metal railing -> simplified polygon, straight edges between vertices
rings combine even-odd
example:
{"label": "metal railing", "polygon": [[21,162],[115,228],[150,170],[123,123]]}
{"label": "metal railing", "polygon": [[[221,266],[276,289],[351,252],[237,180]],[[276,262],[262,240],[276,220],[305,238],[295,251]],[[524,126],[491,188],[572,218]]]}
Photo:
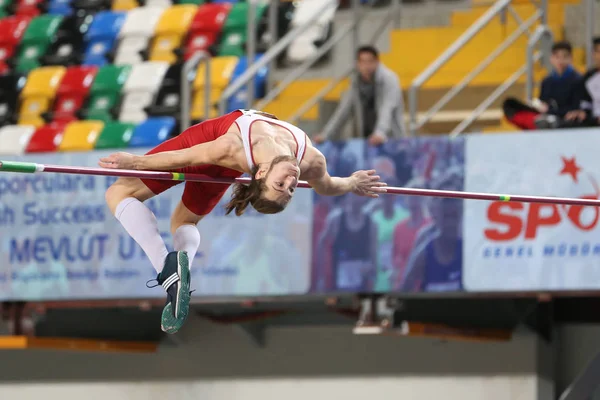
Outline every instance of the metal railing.
{"label": "metal railing", "polygon": [[[536,63],[541,60],[544,65],[549,69],[549,61],[547,56],[552,45],[553,35],[549,28],[545,25],[540,25],[529,39],[526,52],[526,63],[516,71],[499,86],[484,100],[480,104],[469,116],[453,129],[449,136],[453,138],[459,135],[484,113],[490,106],[525,74],[527,75],[526,92],[527,101],[531,101],[533,96],[534,68]],[[535,48],[540,41],[543,45],[542,50],[536,51]]]}
{"label": "metal railing", "polygon": [[[337,7],[338,4],[326,2],[319,7],[304,24],[297,26],[290,30],[279,40],[257,61],[252,63],[250,58],[248,61],[249,68],[230,84],[223,92],[219,100],[219,110],[222,115],[226,112],[227,101],[244,86],[253,85],[254,78],[260,69],[271,63],[277,57],[289,46],[296,37],[305,31],[327,10],[333,7]],[[255,40],[255,32],[254,31],[248,39],[250,42]],[[254,95],[253,89],[249,96],[250,100]]]}
{"label": "metal railing", "polygon": [[184,63],[182,67],[181,82],[181,116],[180,120],[181,131],[187,129],[191,124],[191,94],[193,83],[195,76],[192,72],[196,70],[197,66],[202,62],[206,63],[205,70],[205,83],[204,87],[205,105],[205,118],[209,117],[211,106],[210,102],[211,86],[211,69],[210,54],[200,51],[201,52],[194,53],[190,59]]}
{"label": "metal railing", "polygon": [[[449,47],[420,74],[411,84],[408,95],[410,123],[410,131],[414,135],[439,111],[446,105],[477,76],[524,34],[529,35],[529,30],[538,22],[544,25],[547,18],[547,0],[541,0],[539,7],[533,15],[525,21],[521,20],[511,5],[511,0],[498,0],[479,18]],[[511,34],[467,75],[428,110],[424,114],[422,118],[418,119],[418,94],[423,85],[491,22],[497,16],[513,16],[519,27]],[[491,102],[485,101],[471,114],[479,116],[488,107],[503,93],[510,87],[507,83],[512,81],[511,85],[526,71],[525,65],[509,78],[487,98],[495,98]],[[453,135],[469,126],[473,121],[471,117],[458,125],[453,131]],[[511,79],[517,74],[516,80]],[[484,104],[487,106],[481,111]]]}
{"label": "metal railing", "polygon": [[588,68],[592,68],[594,63],[593,62],[593,57],[594,47],[592,41],[594,36],[595,12],[595,0],[587,0],[585,5],[586,19],[586,32],[585,36],[586,44],[586,64]]}
{"label": "metal railing", "polygon": [[535,58],[535,48],[538,43],[542,43],[541,59],[543,64],[548,70],[551,69],[549,58],[546,56],[550,53],[553,40],[553,34],[547,26],[543,25],[538,27],[532,36],[530,37],[527,48],[526,63],[526,74],[527,78],[526,83],[526,97],[527,101],[531,102],[533,98],[534,76]]}

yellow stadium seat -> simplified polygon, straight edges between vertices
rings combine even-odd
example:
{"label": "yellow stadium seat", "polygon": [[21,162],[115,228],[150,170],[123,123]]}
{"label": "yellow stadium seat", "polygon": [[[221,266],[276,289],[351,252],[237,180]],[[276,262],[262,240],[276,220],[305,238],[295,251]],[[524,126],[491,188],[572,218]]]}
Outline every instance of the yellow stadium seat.
{"label": "yellow stadium seat", "polygon": [[175,5],[167,9],[161,16],[154,33],[154,39],[151,48],[149,61],[165,61],[171,63],[176,63],[177,57],[172,51],[181,46],[182,42],[197,11],[197,5],[184,4],[182,5]]}
{"label": "yellow stadium seat", "polygon": [[104,122],[100,121],[88,120],[86,121],[77,121],[69,123],[65,128],[62,141],[58,148],[58,151],[89,151],[93,150],[97,140],[104,127]]}
{"label": "yellow stadium seat", "polygon": [[[234,56],[225,56],[223,57],[215,57],[210,60],[211,78],[211,95],[210,97],[212,105],[217,103],[223,91],[229,84],[234,71],[239,59]],[[205,64],[201,63],[196,71],[196,75],[193,86],[193,90],[192,119],[205,119],[204,112]],[[216,116],[217,110],[211,110],[210,118]]]}
{"label": "yellow stadium seat", "polygon": [[128,11],[136,8],[139,6],[137,1],[135,0],[114,0],[112,4],[112,11]]}
{"label": "yellow stadium seat", "polygon": [[38,127],[42,126],[44,122],[40,115],[49,110],[56,94],[56,91],[66,70],[65,66],[54,66],[50,67],[43,67],[35,69],[31,71],[21,94],[21,104],[19,114],[18,125],[32,125]]}

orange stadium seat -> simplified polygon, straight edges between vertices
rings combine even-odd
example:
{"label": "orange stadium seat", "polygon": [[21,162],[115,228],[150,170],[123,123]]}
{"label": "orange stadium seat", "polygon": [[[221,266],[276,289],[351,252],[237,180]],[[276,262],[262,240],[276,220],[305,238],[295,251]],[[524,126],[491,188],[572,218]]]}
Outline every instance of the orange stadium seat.
{"label": "orange stadium seat", "polygon": [[32,125],[36,127],[41,127],[44,123],[41,114],[49,110],[55,97],[57,89],[67,69],[62,66],[55,66],[53,67],[41,67],[34,70],[28,75],[27,82],[21,94],[21,103],[18,122],[19,125]]}
{"label": "orange stadium seat", "polygon": [[180,47],[192,21],[197,11],[197,6],[193,5],[176,5],[165,10],[160,19],[155,30],[154,37],[149,56],[149,61],[163,61],[172,64],[176,62],[178,58],[174,50]]}
{"label": "orange stadium seat", "polygon": [[[225,56],[223,57],[215,57],[210,60],[211,66],[211,86],[210,99],[212,105],[217,103],[223,91],[228,85],[237,65],[239,58],[234,56]],[[214,107],[211,108],[211,114],[205,117],[205,101],[204,97],[205,79],[205,65],[203,62],[198,68],[193,85],[193,90],[192,119],[198,120],[217,117],[219,111]]]}
{"label": "orange stadium seat", "polygon": [[75,121],[66,125],[61,143],[58,147],[58,151],[88,151],[93,150],[96,142],[102,131],[104,126],[104,122],[89,120],[87,121]]}

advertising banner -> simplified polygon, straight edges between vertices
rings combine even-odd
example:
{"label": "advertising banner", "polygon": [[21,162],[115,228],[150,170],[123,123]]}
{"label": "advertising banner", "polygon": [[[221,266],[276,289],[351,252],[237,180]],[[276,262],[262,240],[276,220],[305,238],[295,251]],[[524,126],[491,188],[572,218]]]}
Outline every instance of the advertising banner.
{"label": "advertising banner", "polygon": [[[599,209],[594,207],[504,202],[466,201],[464,225],[464,284],[467,291],[507,291],[600,289],[600,238]],[[510,135],[475,135],[468,138],[466,146],[467,165],[464,190],[482,192],[596,199],[600,198],[600,162],[598,156],[600,137],[598,130],[549,131]]]}
{"label": "advertising banner", "polygon": [[[165,297],[163,288],[146,289],[146,281],[156,277],[156,273],[141,249],[127,234],[105,205],[104,192],[116,178],[45,173],[32,174],[1,173],[0,178],[0,300],[104,299]],[[198,224],[203,241],[192,267],[192,287],[195,296],[241,296],[302,294],[307,292],[310,284],[312,196],[309,190],[300,190],[284,213],[267,217],[250,209],[242,217],[224,216],[224,205],[231,195],[229,190],[212,213]],[[169,221],[171,213],[180,200],[183,188],[181,184],[145,203],[156,215],[160,230],[170,250],[172,246]],[[88,152],[20,156],[19,161],[80,166],[97,166],[97,160],[108,152]],[[15,157],[1,157],[6,160],[17,160]],[[143,149],[135,152],[143,155]]]}

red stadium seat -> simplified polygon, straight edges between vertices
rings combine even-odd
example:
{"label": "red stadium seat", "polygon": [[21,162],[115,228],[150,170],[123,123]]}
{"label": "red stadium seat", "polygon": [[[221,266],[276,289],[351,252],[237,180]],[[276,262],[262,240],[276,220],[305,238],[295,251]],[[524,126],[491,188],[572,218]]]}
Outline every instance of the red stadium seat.
{"label": "red stadium seat", "polygon": [[43,152],[55,152],[62,141],[62,137],[66,124],[67,123],[56,122],[38,128],[34,133],[30,140],[26,149],[26,153]]}
{"label": "red stadium seat", "polygon": [[190,32],[203,31],[212,31],[219,32],[221,31],[229,13],[232,7],[232,5],[228,3],[220,4],[204,4],[199,7],[190,27]]}
{"label": "red stadium seat", "polygon": [[96,66],[74,66],[68,68],[62,79],[57,91],[54,109],[52,116],[53,121],[70,122],[76,119],[76,113],[83,105],[88,95],[98,69]]}
{"label": "red stadium seat", "polygon": [[9,59],[13,56],[17,47],[20,42],[31,19],[29,16],[10,16],[0,20],[0,75],[8,72],[9,68],[6,62]]}
{"label": "red stadium seat", "polygon": [[207,51],[209,47],[215,44],[226,20],[232,5],[227,3],[222,4],[205,4],[200,6],[190,26],[185,48],[184,57],[186,60],[193,54],[198,51]]}
{"label": "red stadium seat", "polygon": [[15,15],[23,16],[27,16],[32,18],[42,14],[44,7],[45,0],[18,0],[16,6]]}
{"label": "red stadium seat", "polygon": [[186,60],[190,58],[195,52],[202,51],[208,51],[210,47],[214,45],[217,41],[219,36],[219,32],[213,31],[202,31],[198,32],[193,32],[189,34],[185,50],[184,59]]}

